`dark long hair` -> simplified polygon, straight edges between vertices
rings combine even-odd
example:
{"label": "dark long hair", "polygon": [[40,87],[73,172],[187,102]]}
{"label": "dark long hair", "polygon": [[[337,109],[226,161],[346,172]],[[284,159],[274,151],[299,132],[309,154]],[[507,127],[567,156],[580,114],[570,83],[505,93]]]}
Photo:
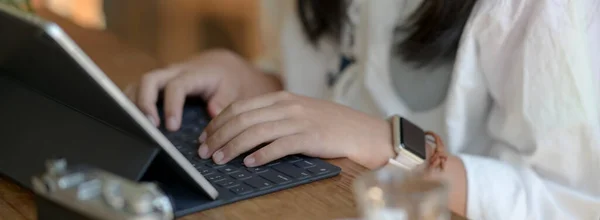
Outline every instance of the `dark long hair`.
{"label": "dark long hair", "polygon": [[[405,31],[409,32],[408,36],[396,45],[396,50],[404,60],[423,66],[438,61],[443,60],[454,59],[464,27],[477,0],[424,0],[419,7],[409,18],[405,23],[397,27],[397,30]],[[342,26],[348,19],[346,12],[347,5],[345,0],[298,0],[298,13],[305,33],[307,37],[313,44],[322,37],[329,37],[337,41],[339,38]]]}

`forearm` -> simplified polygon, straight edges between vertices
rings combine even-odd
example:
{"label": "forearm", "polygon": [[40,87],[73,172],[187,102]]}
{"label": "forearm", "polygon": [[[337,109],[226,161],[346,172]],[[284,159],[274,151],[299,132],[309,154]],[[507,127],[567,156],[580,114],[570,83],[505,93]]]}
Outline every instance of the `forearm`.
{"label": "forearm", "polygon": [[357,163],[370,169],[376,169],[386,165],[389,159],[395,156],[391,140],[392,140],[392,131],[390,123],[385,120],[376,119],[374,120],[364,120],[364,125],[373,128],[370,135],[365,135],[362,142],[357,144],[357,147],[349,149],[347,156],[349,159]]}

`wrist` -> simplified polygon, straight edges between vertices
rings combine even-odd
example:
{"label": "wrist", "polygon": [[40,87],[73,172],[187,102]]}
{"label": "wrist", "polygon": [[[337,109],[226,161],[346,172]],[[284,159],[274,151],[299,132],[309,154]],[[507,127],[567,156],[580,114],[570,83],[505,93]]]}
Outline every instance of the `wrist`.
{"label": "wrist", "polygon": [[264,71],[262,74],[266,79],[269,89],[273,92],[283,90],[283,83],[279,74],[264,73]]}
{"label": "wrist", "polygon": [[252,72],[251,74],[243,75],[244,79],[240,80],[244,83],[241,84],[241,91],[243,91],[243,97],[253,97],[270,93],[280,91],[283,89],[281,82],[275,74],[268,74],[260,72]]}
{"label": "wrist", "polygon": [[389,159],[395,157],[395,153],[393,149],[392,138],[392,129],[388,120],[375,120],[369,134],[372,134],[367,136],[365,143],[359,142],[355,150],[351,152],[348,158],[370,169],[376,169],[386,165]]}

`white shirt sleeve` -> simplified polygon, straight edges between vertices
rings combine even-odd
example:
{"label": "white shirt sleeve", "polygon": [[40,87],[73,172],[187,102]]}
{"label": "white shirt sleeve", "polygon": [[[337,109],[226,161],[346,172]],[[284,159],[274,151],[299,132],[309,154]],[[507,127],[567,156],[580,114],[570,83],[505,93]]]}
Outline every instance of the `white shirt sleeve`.
{"label": "white shirt sleeve", "polygon": [[525,1],[519,0],[487,2],[473,18],[473,27],[477,30],[478,58],[493,103],[486,121],[488,132],[492,140],[490,157],[459,154],[465,166],[467,177],[467,217],[471,219],[600,219],[600,118],[598,79],[600,74],[594,66],[599,57],[591,57],[594,41],[600,41],[600,35],[591,31],[592,19],[599,13],[597,4],[587,0],[567,1],[545,0]]}

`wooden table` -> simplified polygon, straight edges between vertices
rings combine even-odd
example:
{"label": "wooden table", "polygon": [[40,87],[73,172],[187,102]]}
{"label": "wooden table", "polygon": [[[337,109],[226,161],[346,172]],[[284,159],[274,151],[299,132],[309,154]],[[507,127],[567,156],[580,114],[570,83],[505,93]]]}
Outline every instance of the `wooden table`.
{"label": "wooden table", "polygon": [[[367,169],[347,159],[338,159],[329,161],[342,168],[342,172],[339,176],[270,194],[190,215],[181,219],[333,219],[358,217],[352,191],[352,182],[355,177]],[[41,11],[42,16],[59,24],[120,88],[124,88],[127,84],[136,80],[145,72],[161,65],[153,58],[140,51],[130,48],[123,44],[113,35],[108,32],[84,29],[52,14]],[[0,178],[0,220],[9,220],[36,219],[36,209],[31,192],[18,186],[7,180]]]}

